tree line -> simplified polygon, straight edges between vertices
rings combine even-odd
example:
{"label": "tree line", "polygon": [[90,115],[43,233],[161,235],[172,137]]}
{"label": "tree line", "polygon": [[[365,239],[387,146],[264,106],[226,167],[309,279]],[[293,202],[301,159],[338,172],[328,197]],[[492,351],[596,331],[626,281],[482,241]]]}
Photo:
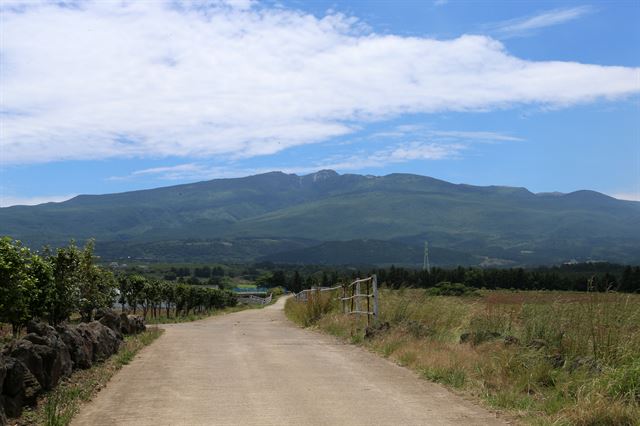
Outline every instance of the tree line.
{"label": "tree line", "polygon": [[94,253],[94,243],[91,239],[83,248],[79,248],[73,241],[66,247],[51,250],[46,247],[39,253],[35,253],[18,241],[4,236],[0,241],[0,322],[11,324],[14,336],[32,319],[45,321],[52,325],[57,325],[70,319],[73,314],[78,314],[82,321],[91,321],[98,310],[112,308],[116,302],[120,302],[122,307],[131,309],[136,313],[140,307],[144,316],[159,314],[162,307],[168,317],[172,311],[176,315],[187,315],[235,305],[237,300],[230,291],[171,284],[160,280],[148,279],[139,275],[115,275],[109,270],[97,265]]}
{"label": "tree line", "polygon": [[430,271],[392,266],[384,268],[342,269],[324,269],[303,273],[298,270],[276,270],[271,274],[270,285],[279,285],[297,293],[303,289],[317,286],[330,287],[342,282],[349,282],[358,277],[377,275],[379,284],[392,288],[408,287],[421,288],[431,288],[442,282],[461,283],[469,287],[480,289],[548,290],[581,291],[616,291],[632,293],[640,291],[640,266],[626,266],[603,263],[588,265],[568,265],[560,267],[544,267],[532,269],[517,268],[503,269],[489,269],[460,267],[449,269],[434,267]]}
{"label": "tree line", "polygon": [[624,266],[607,264],[584,269],[568,267],[562,267],[527,269],[521,268],[499,269],[466,268],[460,267],[453,269],[432,268],[430,271],[400,268],[400,267],[379,268],[370,272],[377,273],[378,281],[395,288],[405,286],[424,288],[431,288],[442,282],[462,283],[469,287],[491,289],[538,290],[591,291],[616,291],[633,293],[640,292],[640,267]]}

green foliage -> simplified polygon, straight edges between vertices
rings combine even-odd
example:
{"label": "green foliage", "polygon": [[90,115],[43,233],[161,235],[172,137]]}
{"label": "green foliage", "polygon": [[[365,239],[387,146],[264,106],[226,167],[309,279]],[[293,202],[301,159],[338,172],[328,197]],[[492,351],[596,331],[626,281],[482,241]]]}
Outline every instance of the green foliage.
{"label": "green foliage", "polygon": [[85,321],[92,321],[95,310],[111,308],[114,302],[116,294],[115,292],[116,284],[115,278],[111,272],[103,269],[94,264],[95,258],[93,253],[94,247],[93,241],[89,241],[84,248],[80,255],[79,267],[77,272],[79,299],[77,307]]}
{"label": "green foliage", "polygon": [[472,288],[460,283],[442,282],[436,285],[435,287],[427,289],[427,294],[431,296],[473,296],[478,295],[477,291],[473,288]]}
{"label": "green foliage", "polygon": [[73,241],[66,247],[60,248],[53,254],[46,248],[41,256],[32,253],[18,241],[5,237],[0,240],[0,321],[11,324],[15,336],[30,319],[46,320],[54,326],[68,319],[73,314],[78,312],[84,321],[91,321],[98,310],[112,308],[119,291],[119,301],[123,308],[128,304],[136,314],[138,307],[142,307],[144,318],[150,313],[157,318],[161,305],[165,306],[167,318],[173,306],[177,315],[201,314],[216,309],[235,306],[237,301],[233,293],[223,290],[190,286],[184,284],[176,285],[155,279],[148,279],[140,274],[122,275],[116,280],[112,272],[96,265],[93,249],[93,241],[89,241],[83,249],[79,249]]}
{"label": "green foliage", "polygon": [[269,292],[275,297],[280,296],[284,294],[284,288],[280,286],[276,287],[274,287],[269,289]]}
{"label": "green foliage", "polygon": [[50,261],[53,267],[53,277],[54,275],[53,288],[48,305],[48,311],[49,322],[54,325],[58,324],[67,319],[77,308],[79,296],[79,289],[78,284],[80,277],[81,251],[76,247],[74,240],[66,247],[58,248],[55,254],[50,257]]}
{"label": "green foliage", "polygon": [[30,271],[31,254],[28,248],[22,246],[19,241],[13,241],[8,238],[1,238],[0,243],[0,322],[11,323],[14,336],[18,333],[20,329],[31,317],[32,297],[36,291],[35,280]]}

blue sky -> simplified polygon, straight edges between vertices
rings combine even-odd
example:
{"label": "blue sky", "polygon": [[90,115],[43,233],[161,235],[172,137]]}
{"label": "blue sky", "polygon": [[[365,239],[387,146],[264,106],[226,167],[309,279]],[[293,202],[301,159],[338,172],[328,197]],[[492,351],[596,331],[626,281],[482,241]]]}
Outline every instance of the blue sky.
{"label": "blue sky", "polygon": [[88,1],[34,2],[5,1],[2,6],[0,70],[2,95],[0,99],[0,206],[62,200],[78,194],[117,192],[277,170],[303,174],[330,167],[340,172],[382,175],[395,172],[418,173],[458,183],[523,186],[535,192],[593,189],[621,198],[640,200],[640,5],[635,1],[582,2],[506,1],[306,1],[124,2]]}

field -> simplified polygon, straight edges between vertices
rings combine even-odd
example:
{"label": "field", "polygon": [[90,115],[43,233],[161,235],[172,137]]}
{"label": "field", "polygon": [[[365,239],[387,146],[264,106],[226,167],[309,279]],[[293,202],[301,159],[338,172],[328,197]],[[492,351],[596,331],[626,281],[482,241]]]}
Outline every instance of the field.
{"label": "field", "polygon": [[426,378],[476,398],[491,408],[509,413],[525,424],[582,425],[640,425],[640,296],[607,293],[480,291],[462,297],[432,296],[424,289],[381,290],[379,323],[368,328],[360,321],[337,313],[337,303],[329,297],[304,303],[288,300],[287,313],[290,318],[303,325],[315,324],[319,329],[364,346],[418,372]]}

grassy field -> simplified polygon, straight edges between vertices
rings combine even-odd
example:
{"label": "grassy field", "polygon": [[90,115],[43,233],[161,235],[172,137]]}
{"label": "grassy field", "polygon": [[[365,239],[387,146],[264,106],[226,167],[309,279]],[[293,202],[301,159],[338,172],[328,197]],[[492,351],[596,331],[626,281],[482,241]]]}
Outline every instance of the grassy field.
{"label": "grassy field", "polygon": [[418,371],[423,377],[477,398],[490,408],[510,413],[525,424],[542,425],[640,425],[640,295],[625,295],[613,293],[528,292],[482,291],[467,297],[432,296],[425,290],[406,289],[402,290],[382,290],[380,300],[380,321],[368,329],[362,321],[339,314],[337,302],[328,296],[305,303],[287,300],[286,312],[290,319],[304,326],[314,325],[322,330],[368,348],[403,365]]}

